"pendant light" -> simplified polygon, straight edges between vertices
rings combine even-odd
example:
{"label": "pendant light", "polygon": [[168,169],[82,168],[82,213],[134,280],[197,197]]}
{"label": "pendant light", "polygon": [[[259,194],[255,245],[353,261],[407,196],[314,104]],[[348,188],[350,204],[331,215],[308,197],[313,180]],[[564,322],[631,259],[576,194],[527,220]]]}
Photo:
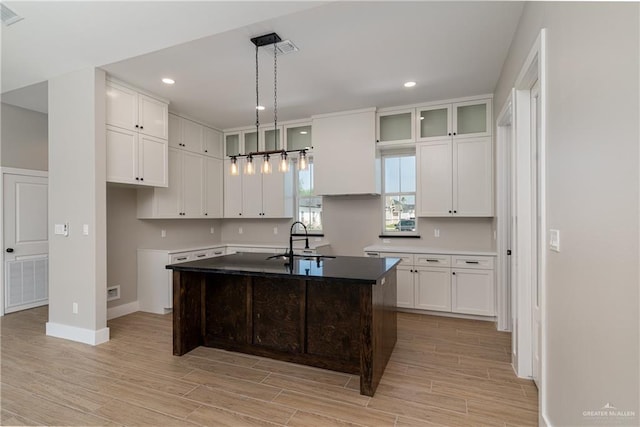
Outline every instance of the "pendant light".
{"label": "pendant light", "polygon": [[239,170],[237,162],[237,157],[233,156],[232,158],[231,156],[230,172],[232,176],[236,176],[239,175]]}
{"label": "pendant light", "polygon": [[298,166],[300,170],[306,169],[308,163],[306,155],[306,149],[284,150],[283,148],[277,149],[278,136],[280,133],[278,128],[277,103],[277,60],[278,54],[288,53],[298,51],[298,49],[291,41],[287,40],[283,41],[275,32],[261,36],[251,38],[251,42],[255,44],[255,89],[256,93],[255,108],[255,117],[256,137],[259,146],[260,127],[259,112],[265,108],[260,105],[259,96],[259,48],[264,47],[268,50],[273,49],[274,61],[274,130],[273,134],[274,142],[274,150],[262,151],[254,151],[247,153],[231,156],[230,167],[230,175],[237,175],[240,173],[237,158],[242,157],[246,158],[244,169],[244,175],[252,175],[256,173],[256,167],[253,161],[254,157],[262,156],[263,161],[259,169],[262,174],[268,174],[272,173],[271,155],[280,154],[280,161],[277,168],[281,172],[287,172],[291,169],[287,153],[296,152],[300,153],[299,157]]}
{"label": "pendant light", "polygon": [[300,170],[306,170],[307,168],[308,163],[307,159],[306,152],[305,150],[301,150],[299,155],[298,168]]}

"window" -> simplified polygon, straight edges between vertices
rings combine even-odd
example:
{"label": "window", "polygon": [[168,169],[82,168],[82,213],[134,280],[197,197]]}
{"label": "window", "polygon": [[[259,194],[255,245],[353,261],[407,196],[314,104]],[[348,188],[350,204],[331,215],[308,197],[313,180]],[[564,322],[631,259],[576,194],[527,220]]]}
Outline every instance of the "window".
{"label": "window", "polygon": [[322,196],[313,196],[314,190],[313,182],[314,178],[314,172],[313,157],[308,155],[308,167],[304,170],[297,170],[297,159],[295,166],[297,187],[296,192],[297,219],[306,225],[309,233],[314,233],[318,234],[322,233]]}
{"label": "window", "polygon": [[416,171],[415,154],[396,154],[383,156],[383,234],[406,234],[415,235],[417,231],[417,221],[415,213],[416,197]]}

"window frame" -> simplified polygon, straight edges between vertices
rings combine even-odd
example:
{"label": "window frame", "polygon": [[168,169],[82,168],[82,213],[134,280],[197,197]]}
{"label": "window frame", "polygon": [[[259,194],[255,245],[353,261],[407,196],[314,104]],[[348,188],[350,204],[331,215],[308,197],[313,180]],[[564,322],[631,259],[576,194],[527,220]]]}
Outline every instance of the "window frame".
{"label": "window frame", "polygon": [[[303,196],[300,195],[299,186],[299,174],[300,172],[297,166],[298,162],[299,154],[289,155],[290,161],[290,167],[293,168],[294,189],[294,206],[295,212],[294,217],[294,221],[299,221],[303,222],[300,217],[300,200],[303,199],[318,198],[321,200],[320,221],[321,229],[308,230],[308,235],[319,236],[324,236],[323,206],[324,202],[323,197],[319,195]],[[309,151],[306,151],[308,165],[314,164],[313,152]],[[315,188],[314,180],[315,176],[315,170],[314,172],[311,183],[313,195]],[[294,231],[297,233],[304,232],[299,225]]]}
{"label": "window frame", "polygon": [[[397,149],[395,150],[388,150],[382,151],[380,156],[381,164],[381,232],[380,237],[388,238],[389,237],[419,237],[418,219],[416,207],[417,205],[417,164],[415,164],[415,192],[387,192],[386,185],[386,158],[413,157],[416,163],[416,149]],[[390,231],[386,229],[386,198],[389,196],[407,196],[414,196],[414,213],[415,227],[414,231]]]}

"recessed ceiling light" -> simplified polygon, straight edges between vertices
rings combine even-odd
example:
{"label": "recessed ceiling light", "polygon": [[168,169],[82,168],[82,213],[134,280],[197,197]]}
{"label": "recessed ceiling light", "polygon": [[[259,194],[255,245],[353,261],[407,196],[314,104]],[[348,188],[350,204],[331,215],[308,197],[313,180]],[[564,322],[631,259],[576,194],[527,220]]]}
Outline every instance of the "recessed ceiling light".
{"label": "recessed ceiling light", "polygon": [[164,78],[163,77],[162,82],[169,85],[173,85],[175,82],[176,81],[170,78]]}
{"label": "recessed ceiling light", "polygon": [[416,82],[412,81],[409,81],[404,83],[404,87],[408,88],[416,86]]}
{"label": "recessed ceiling light", "polygon": [[260,111],[265,110],[265,107],[260,105],[259,105],[255,108]]}
{"label": "recessed ceiling light", "polygon": [[305,135],[309,133],[306,131],[300,131],[301,136],[302,135]]}

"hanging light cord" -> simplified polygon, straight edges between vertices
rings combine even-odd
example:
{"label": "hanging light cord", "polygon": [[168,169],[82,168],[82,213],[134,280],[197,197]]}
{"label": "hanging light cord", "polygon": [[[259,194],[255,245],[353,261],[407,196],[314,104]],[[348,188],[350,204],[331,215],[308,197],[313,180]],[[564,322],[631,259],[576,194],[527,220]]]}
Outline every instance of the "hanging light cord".
{"label": "hanging light cord", "polygon": [[259,123],[259,111],[258,106],[260,105],[259,102],[259,78],[258,55],[258,45],[256,45],[255,50],[255,59],[256,81],[256,103],[255,107],[256,113],[256,139],[258,135]]}
{"label": "hanging light cord", "polygon": [[277,130],[277,43],[275,43],[274,46],[274,139],[276,138]]}

